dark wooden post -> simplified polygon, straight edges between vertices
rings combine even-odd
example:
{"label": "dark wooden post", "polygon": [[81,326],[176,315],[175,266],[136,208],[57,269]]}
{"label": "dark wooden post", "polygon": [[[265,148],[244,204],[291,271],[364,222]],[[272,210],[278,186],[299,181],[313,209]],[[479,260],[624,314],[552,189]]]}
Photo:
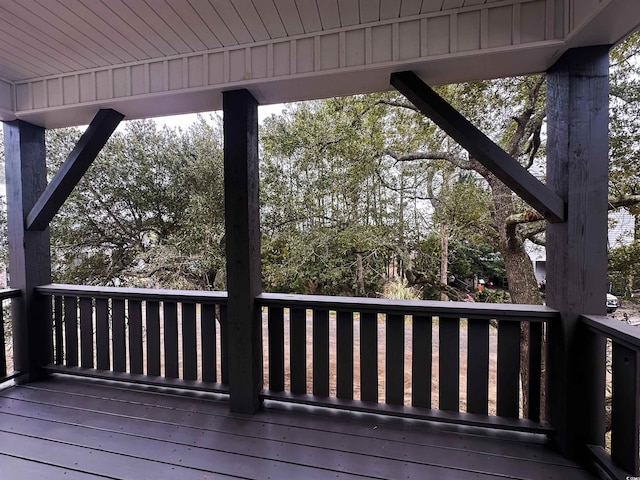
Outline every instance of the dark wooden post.
{"label": "dark wooden post", "polygon": [[608,45],[569,50],[548,72],[547,90],[548,144],[547,184],[567,202],[567,223],[547,224],[547,304],[561,312],[561,320],[549,324],[547,401],[549,420],[557,430],[556,443],[566,455],[582,457],[584,444],[602,445],[604,440],[604,419],[605,345],[603,340],[588,335],[579,324],[580,314],[605,314],[607,258],[608,156]]}
{"label": "dark wooden post", "polygon": [[52,362],[52,337],[50,304],[43,298],[36,294],[34,287],[51,282],[50,240],[48,227],[41,231],[25,231],[26,217],[47,185],[45,155],[45,129],[22,121],[17,120],[4,123],[5,163],[7,190],[7,213],[8,225],[10,286],[22,290],[22,296],[12,303],[12,319],[13,325],[15,370],[26,374],[17,380],[23,381],[36,379],[42,375],[41,367]]}
{"label": "dark wooden post", "polygon": [[224,161],[226,256],[228,301],[227,338],[229,361],[229,379],[231,411],[242,413],[255,413],[260,406],[259,394],[262,388],[262,348],[261,311],[254,298],[261,293],[261,267],[260,244],[258,137],[257,102],[247,90],[223,92],[224,130]]}

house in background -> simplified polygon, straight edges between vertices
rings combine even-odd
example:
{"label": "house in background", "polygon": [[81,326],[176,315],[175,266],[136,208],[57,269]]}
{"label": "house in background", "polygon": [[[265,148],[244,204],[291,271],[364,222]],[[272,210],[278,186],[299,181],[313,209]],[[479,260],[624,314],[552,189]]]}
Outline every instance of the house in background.
{"label": "house in background", "polygon": [[[610,228],[608,230],[607,240],[608,250],[622,246],[628,245],[633,242],[635,225],[635,217],[627,212],[624,208],[608,215]],[[534,265],[535,273],[536,278],[539,284],[546,279],[546,251],[543,247],[529,243],[528,248],[529,255]]]}

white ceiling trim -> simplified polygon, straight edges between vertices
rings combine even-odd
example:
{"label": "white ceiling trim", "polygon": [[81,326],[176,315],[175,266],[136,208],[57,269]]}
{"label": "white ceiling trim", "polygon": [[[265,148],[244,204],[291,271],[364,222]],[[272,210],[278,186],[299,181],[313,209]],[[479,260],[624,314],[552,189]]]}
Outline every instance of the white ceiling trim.
{"label": "white ceiling trim", "polygon": [[[546,0],[524,0],[515,2],[504,1],[359,25],[243,45],[135,62],[104,68],[87,69],[69,74],[54,75],[15,83],[15,106],[18,117],[33,113],[85,105],[104,105],[124,99],[142,99],[170,94],[253,87],[262,103],[272,103],[273,99],[261,93],[260,84],[325,75],[329,73],[371,70],[391,66],[401,68],[417,63],[444,58],[491,52],[530,45],[536,48],[545,43],[554,44],[561,33],[547,27],[547,21],[555,25],[554,10],[548,11],[550,2]],[[536,29],[522,29],[528,21],[537,25]],[[309,89],[309,98],[319,98]],[[192,112],[197,107],[187,106]]]}
{"label": "white ceiling trim", "polygon": [[15,111],[14,98],[15,96],[13,83],[0,79],[0,118],[7,120],[13,120],[15,117]]}

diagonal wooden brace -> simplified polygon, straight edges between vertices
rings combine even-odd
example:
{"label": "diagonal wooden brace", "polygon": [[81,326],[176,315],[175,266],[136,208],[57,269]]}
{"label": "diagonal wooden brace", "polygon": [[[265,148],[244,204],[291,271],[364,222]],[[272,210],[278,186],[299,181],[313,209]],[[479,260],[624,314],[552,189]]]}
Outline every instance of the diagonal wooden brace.
{"label": "diagonal wooden brace", "polygon": [[26,223],[26,229],[32,231],[41,231],[47,228],[50,222],[97,156],[124,116],[115,110],[109,109],[100,109],[58,172],[41,195],[27,216]]}
{"label": "diagonal wooden brace", "polygon": [[492,141],[412,72],[406,71],[391,74],[391,85],[408,98],[419,110],[433,121],[503,182],[541,214],[551,223],[561,223],[565,221],[566,213],[566,204],[558,195],[524,168],[520,163]]}

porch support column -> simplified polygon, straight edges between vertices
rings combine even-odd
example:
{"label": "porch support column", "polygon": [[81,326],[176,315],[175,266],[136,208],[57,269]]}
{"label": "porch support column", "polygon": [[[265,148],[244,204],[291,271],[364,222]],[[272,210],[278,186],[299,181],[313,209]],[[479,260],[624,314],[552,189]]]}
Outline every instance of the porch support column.
{"label": "porch support column", "polygon": [[565,454],[577,458],[584,456],[584,444],[604,445],[604,423],[605,341],[588,334],[578,321],[581,314],[605,315],[606,309],[608,170],[608,98],[609,90],[608,67],[608,45],[569,50],[549,71],[547,78],[548,157],[547,183],[567,204],[567,223],[547,224],[547,304],[561,312],[561,320],[549,324],[547,404],[550,423],[557,429],[556,444]]}
{"label": "porch support column", "polygon": [[12,324],[14,339],[14,369],[24,374],[17,381],[35,380],[43,375],[40,368],[52,362],[52,342],[51,313],[49,303],[35,292],[34,287],[51,282],[50,236],[48,227],[40,231],[26,231],[25,227],[27,215],[47,186],[45,154],[45,129],[16,119],[16,121],[4,123],[5,163],[7,198],[7,208],[10,286],[21,290],[22,296],[12,301]]}
{"label": "porch support column", "polygon": [[230,397],[231,411],[241,413],[255,413],[260,406],[259,394],[262,388],[262,350],[261,311],[255,300],[261,292],[261,266],[260,243],[258,138],[257,102],[247,90],[223,92],[225,217],[226,239],[226,257],[228,304],[227,340],[228,344]]}

